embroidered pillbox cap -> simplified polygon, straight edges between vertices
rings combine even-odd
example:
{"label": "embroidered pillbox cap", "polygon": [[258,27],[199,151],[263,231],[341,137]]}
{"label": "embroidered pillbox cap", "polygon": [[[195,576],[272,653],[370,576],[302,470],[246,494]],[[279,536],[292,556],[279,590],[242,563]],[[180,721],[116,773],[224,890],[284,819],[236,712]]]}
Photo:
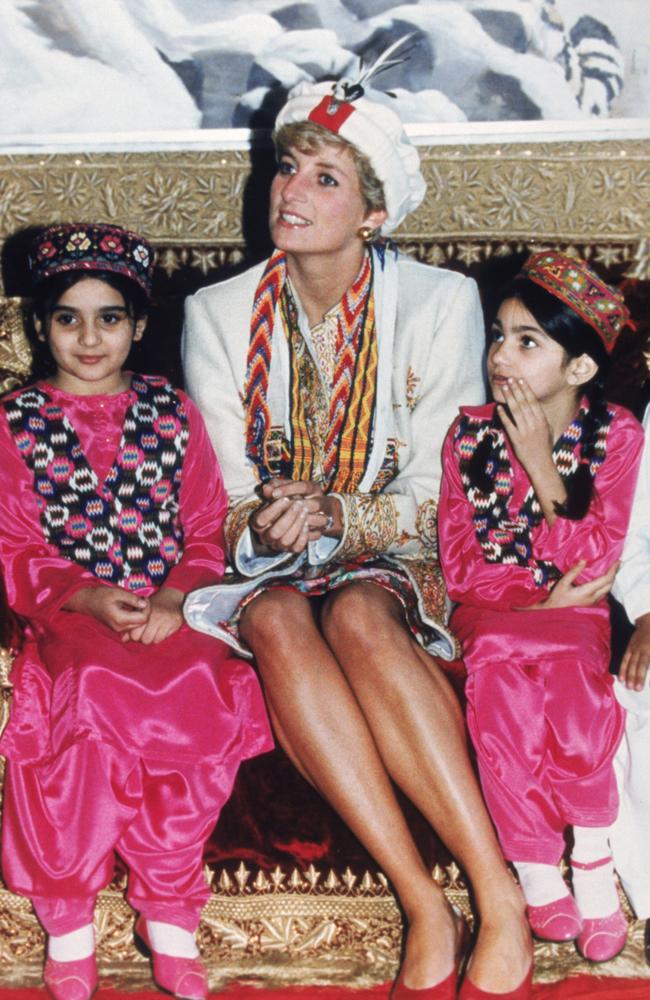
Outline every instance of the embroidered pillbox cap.
{"label": "embroidered pillbox cap", "polygon": [[291,90],[287,101],[276,118],[276,130],[285,124],[303,121],[311,121],[346,139],[366,156],[383,187],[387,213],[387,218],[381,228],[382,234],[389,234],[412,211],[420,205],[425,195],[426,185],[420,169],[419,153],[406,134],[400,118],[391,108],[362,96],[364,92],[361,85],[345,80],[336,82],[301,83]]}
{"label": "embroidered pillbox cap", "polygon": [[50,226],[35,239],[29,258],[31,277],[35,285],[55,274],[76,271],[110,271],[134,280],[150,297],[153,273],[154,255],[151,245],[139,234],[109,224],[67,223]]}
{"label": "embroidered pillbox cap", "polygon": [[632,325],[630,313],[620,292],[603,281],[582,259],[574,258],[558,251],[550,250],[536,253],[527,260],[519,275],[531,280],[564,302],[595,330],[609,354],[612,350],[622,329],[627,325]]}

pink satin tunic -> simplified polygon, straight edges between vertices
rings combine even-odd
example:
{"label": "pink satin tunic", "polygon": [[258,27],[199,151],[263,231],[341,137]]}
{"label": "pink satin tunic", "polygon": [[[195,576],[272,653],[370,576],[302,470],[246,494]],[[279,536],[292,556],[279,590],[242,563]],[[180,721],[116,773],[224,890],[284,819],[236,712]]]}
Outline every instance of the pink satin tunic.
{"label": "pink satin tunic", "polygon": [[[461,644],[467,672],[468,727],[477,753],[482,788],[506,857],[513,860],[556,864],[564,849],[563,831],[568,824],[598,826],[612,823],[619,805],[611,762],[622,735],[624,715],[614,697],[609,672],[609,611],[606,599],[592,607],[525,610],[549,596],[549,587],[536,585],[531,571],[524,566],[486,561],[474,528],[473,511],[461,479],[453,425],[443,448],[443,478],[439,514],[439,539],[441,560],[449,595],[457,603],[450,624]],[[615,415],[608,434],[606,456],[595,477],[593,498],[585,518],[576,521],[558,517],[550,527],[544,519],[530,531],[534,557],[552,562],[564,574],[582,558],[587,564],[578,583],[600,576],[619,558],[625,538],[643,440],[642,429],[634,417],[621,407],[612,407]],[[506,441],[513,472],[513,490],[507,507],[513,518],[519,510],[531,482]],[[493,405],[463,411],[490,420]]]}
{"label": "pink satin tunic", "polygon": [[[160,643],[122,642],[120,635],[90,616],[62,609],[79,588],[104,586],[91,572],[62,557],[44,538],[34,494],[32,474],[20,456],[2,411],[0,418],[0,559],[9,604],[24,622],[24,643],[12,666],[14,689],[10,721],[0,745],[9,762],[3,845],[3,874],[12,889],[32,897],[46,929],[62,934],[83,922],[94,895],[111,877],[114,847],[131,866],[129,899],[151,918],[193,926],[207,894],[201,871],[200,849],[230,791],[240,761],[271,748],[272,741],[260,687],[253,670],[220,642],[185,626]],[[183,556],[163,584],[185,592],[218,582],[224,571],[223,521],[227,500],[216,458],[195,405],[180,393],[188,415],[189,439],[183,465],[179,504],[185,539]],[[43,382],[42,387],[66,413],[101,484],[118,450],[126,410],[135,395],[131,391],[109,396],[74,396]]]}

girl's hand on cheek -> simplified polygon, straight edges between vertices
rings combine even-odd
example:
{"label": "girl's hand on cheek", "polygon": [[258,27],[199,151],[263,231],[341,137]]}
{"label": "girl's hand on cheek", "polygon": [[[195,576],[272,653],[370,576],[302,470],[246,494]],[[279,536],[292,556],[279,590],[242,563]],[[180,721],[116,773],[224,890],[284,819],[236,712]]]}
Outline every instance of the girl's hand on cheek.
{"label": "girl's hand on cheek", "polygon": [[553,434],[546,416],[538,399],[524,379],[511,379],[502,387],[507,406],[497,403],[497,410],[513,449],[531,481],[546,520],[549,526],[553,525],[557,516],[557,506],[565,503],[567,498],[566,487],[553,461]]}
{"label": "girl's hand on cheek", "polygon": [[508,406],[497,404],[497,409],[504,428],[517,457],[528,473],[541,464],[552,462],[553,439],[550,426],[540,403],[524,379],[510,379],[502,388]]}

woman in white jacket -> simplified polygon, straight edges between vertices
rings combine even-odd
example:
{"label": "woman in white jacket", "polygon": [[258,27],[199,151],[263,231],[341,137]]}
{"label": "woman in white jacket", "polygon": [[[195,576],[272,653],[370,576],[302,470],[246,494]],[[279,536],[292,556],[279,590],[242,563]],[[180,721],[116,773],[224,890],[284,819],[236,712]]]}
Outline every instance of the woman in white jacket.
{"label": "woman in white jacket", "polygon": [[441,442],[460,402],[482,402],[484,341],[478,296],[472,280],[406,259],[376,236],[391,231],[425,196],[418,155],[391,109],[364,98],[362,86],[345,81],[297,87],[278,116],[275,135],[279,166],[271,189],[270,228],[276,250],[269,260],[224,283],[201,290],[188,301],[183,350],[187,387],[202,411],[216,449],[231,502],[225,531],[234,575],[230,583],[191,595],[185,613],[193,626],[221,636],[258,662],[276,735],[296,767],[334,807],[389,877],[408,920],[408,934],[393,997],[453,998],[463,929],[424,865],[394,795],[391,780],[418,806],[471,879],[482,923],[461,996],[509,995],[530,966],[531,948],[520,895],[503,862],[468,759],[461,708],[433,655],[454,659],[454,641],[445,628],[445,595],[437,560],[436,521]]}

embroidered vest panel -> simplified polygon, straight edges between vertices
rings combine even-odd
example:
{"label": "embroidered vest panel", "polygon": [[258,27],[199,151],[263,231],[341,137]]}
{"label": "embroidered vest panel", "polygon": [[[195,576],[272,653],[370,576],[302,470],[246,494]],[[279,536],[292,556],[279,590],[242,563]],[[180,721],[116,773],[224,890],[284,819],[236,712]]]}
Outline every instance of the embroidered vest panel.
{"label": "embroidered vest panel", "polygon": [[115,461],[101,487],[75,432],[61,408],[43,390],[33,387],[13,393],[3,403],[9,426],[21,456],[32,472],[43,532],[47,542],[57,547],[62,556],[76,562],[102,580],[132,591],[159,586],[182,555],[183,539],[179,500],[183,464],[189,432],[187,415],[180,398],[163,377],[133,376],[132,385],[136,398],[128,408]]}
{"label": "embroidered vest panel", "polygon": [[[530,487],[518,512],[513,516],[508,509],[513,491],[513,472],[503,430],[493,421],[464,414],[460,420],[455,435],[461,478],[466,495],[474,511],[474,529],[486,562],[520,565],[529,569],[537,586],[545,586],[556,581],[561,575],[554,563],[534,557],[531,537],[533,529],[541,522],[543,514],[534,490]],[[556,442],[553,451],[553,460],[561,476],[567,480],[574,474],[580,463],[579,453],[584,433],[584,421],[587,411],[583,405],[575,419]],[[591,476],[595,477],[606,456],[607,437],[614,414],[608,409],[606,417],[599,425],[589,466]],[[484,452],[484,466],[481,470],[481,482],[469,476],[470,463],[480,446]]]}

